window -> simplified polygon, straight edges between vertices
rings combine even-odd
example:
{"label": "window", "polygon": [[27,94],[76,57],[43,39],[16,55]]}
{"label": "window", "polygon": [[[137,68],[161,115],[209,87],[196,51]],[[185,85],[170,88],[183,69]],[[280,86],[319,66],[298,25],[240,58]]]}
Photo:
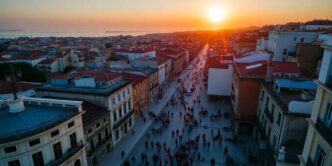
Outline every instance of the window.
{"label": "window", "polygon": [[8,166],[20,166],[20,161],[18,160],[12,160],[14,161],[9,161],[8,164]]}
{"label": "window", "polygon": [[107,118],[104,118],[103,121],[105,124],[107,122]]}
{"label": "window", "polygon": [[88,134],[91,134],[93,130],[91,129],[93,128],[89,128],[88,130]]}
{"label": "window", "polygon": [[123,106],[124,110],[124,114],[128,113],[127,112],[127,107],[125,102]]}
{"label": "window", "polygon": [[116,112],[113,112],[113,117],[115,123],[117,121],[117,117]]}
{"label": "window", "polygon": [[69,123],[68,124],[68,128],[70,128],[75,125],[75,122],[73,121]]}
{"label": "window", "polygon": [[94,149],[94,141],[93,138],[90,142],[90,149]]}
{"label": "window", "polygon": [[34,140],[33,140],[29,142],[29,145],[32,146],[39,144],[40,144],[40,139],[39,138]]}
{"label": "window", "polygon": [[80,159],[77,159],[74,164],[74,166],[81,166],[81,162]]}
{"label": "window", "polygon": [[303,36],[301,39],[301,43],[303,43],[305,38]]}
{"label": "window", "polygon": [[99,128],[100,127],[100,123],[99,121],[96,125],[96,128]]}
{"label": "window", "polygon": [[115,105],[116,101],[114,96],[112,99],[112,105]]}
{"label": "window", "polygon": [[119,130],[116,130],[115,135],[117,141],[119,138]]}
{"label": "window", "polygon": [[119,93],[118,95],[118,101],[122,100],[121,99],[121,95]]}
{"label": "window", "polygon": [[123,117],[122,116],[122,106],[120,106],[118,112],[119,110],[119,118]]}
{"label": "window", "polygon": [[128,102],[128,109],[130,112],[131,108],[131,104],[130,99],[126,102]]}
{"label": "window", "polygon": [[55,136],[59,135],[59,130],[54,130],[56,131],[51,132],[51,137],[55,137]]}
{"label": "window", "polygon": [[262,91],[261,94],[261,101],[263,101],[264,97],[264,91]]}
{"label": "window", "polygon": [[130,95],[130,89],[128,87],[127,92],[127,94]]}
{"label": "window", "polygon": [[100,132],[98,135],[98,143],[100,144],[102,141],[102,137]]}
{"label": "window", "polygon": [[326,158],[326,152],[322,149],[320,145],[318,145],[314,161],[314,165],[317,166],[323,166]]}
{"label": "window", "polygon": [[5,149],[5,153],[9,153],[16,152],[17,148],[16,150],[16,146],[9,146],[11,147],[6,147]]}
{"label": "window", "polygon": [[268,129],[268,135],[267,136],[268,140],[270,140],[271,128],[270,126]]}
{"label": "window", "polygon": [[282,116],[280,112],[278,115],[277,123],[280,127],[281,123],[281,116]]}
{"label": "window", "polygon": [[70,138],[70,143],[72,148],[78,147],[77,146],[77,142],[76,133],[75,132],[73,133],[69,136]]}
{"label": "window", "polygon": [[272,116],[274,116],[274,112],[275,106],[276,105],[272,104],[271,112]]}
{"label": "window", "polygon": [[44,166],[44,162],[42,152],[41,151],[32,155],[34,166]]}
{"label": "window", "polygon": [[131,128],[132,124],[132,118],[129,118],[129,125]]}
{"label": "window", "polygon": [[266,103],[266,107],[269,103],[269,97],[267,95]]}
{"label": "window", "polygon": [[325,118],[324,122],[327,127],[331,130],[332,130],[332,106],[329,102],[327,105]]}
{"label": "window", "polygon": [[62,157],[62,151],[61,142],[59,142],[53,145],[53,150],[55,159],[60,159],[58,158]]}
{"label": "window", "polygon": [[109,135],[108,129],[107,127],[104,131],[104,132],[106,139]]}
{"label": "window", "polygon": [[125,94],[126,95],[124,90],[123,93],[123,98],[125,98]]}

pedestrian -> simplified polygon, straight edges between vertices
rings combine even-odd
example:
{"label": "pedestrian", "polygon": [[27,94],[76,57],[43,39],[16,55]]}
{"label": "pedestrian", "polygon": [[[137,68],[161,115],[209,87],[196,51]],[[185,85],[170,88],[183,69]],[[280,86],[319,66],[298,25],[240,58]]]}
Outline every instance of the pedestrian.
{"label": "pedestrian", "polygon": [[172,130],[172,138],[174,138],[174,130]]}
{"label": "pedestrian", "polygon": [[210,161],[210,165],[213,166],[215,166],[215,159],[213,157]]}
{"label": "pedestrian", "polygon": [[146,122],[146,118],[144,116],[143,118],[144,124]]}
{"label": "pedestrian", "polygon": [[199,160],[201,160],[201,155],[199,151],[197,158]]}
{"label": "pedestrian", "polygon": [[125,155],[125,153],[123,149],[121,152],[121,158],[123,159]]}
{"label": "pedestrian", "polygon": [[173,119],[173,113],[172,111],[171,116]]}
{"label": "pedestrian", "polygon": [[151,143],[151,148],[154,148],[154,142],[152,140],[151,142],[150,145]]}
{"label": "pedestrian", "polygon": [[181,143],[182,139],[182,135],[179,136],[179,140]]}
{"label": "pedestrian", "polygon": [[182,116],[182,112],[180,112],[180,119]]}
{"label": "pedestrian", "polygon": [[145,141],[145,148],[148,149],[148,143],[149,142]]}
{"label": "pedestrian", "polygon": [[178,142],[177,138],[175,139],[176,147],[178,144]]}
{"label": "pedestrian", "polygon": [[226,156],[228,153],[228,148],[226,146],[224,149],[224,155]]}
{"label": "pedestrian", "polygon": [[222,143],[222,139],[219,139],[219,145],[220,147]]}
{"label": "pedestrian", "polygon": [[210,142],[208,140],[207,145],[207,147],[210,148]]}

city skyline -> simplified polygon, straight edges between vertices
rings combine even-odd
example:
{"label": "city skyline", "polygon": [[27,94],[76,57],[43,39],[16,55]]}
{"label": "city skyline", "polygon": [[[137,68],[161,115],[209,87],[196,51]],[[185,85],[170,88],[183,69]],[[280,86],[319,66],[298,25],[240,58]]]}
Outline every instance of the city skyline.
{"label": "city skyline", "polygon": [[[314,19],[331,19],[331,13],[328,7],[332,5],[332,2],[327,0],[316,2],[306,0],[301,3],[294,1],[263,1],[259,0],[249,1],[239,0],[235,2],[230,0],[220,1],[209,0],[203,3],[198,0],[188,2],[184,0],[180,1],[157,1],[149,2],[145,0],[138,2],[130,0],[120,1],[108,1],[104,0],[92,1],[79,0],[75,1],[40,1],[36,0],[28,1],[17,0],[11,1],[6,0],[1,2],[0,29],[13,29],[42,31],[49,30],[47,31],[99,30],[103,31],[108,30],[147,31],[162,31],[203,30],[220,29],[253,26],[260,26],[270,24],[280,24],[288,22],[302,22]],[[225,18],[219,22],[210,21],[207,15],[211,7],[219,7]]]}

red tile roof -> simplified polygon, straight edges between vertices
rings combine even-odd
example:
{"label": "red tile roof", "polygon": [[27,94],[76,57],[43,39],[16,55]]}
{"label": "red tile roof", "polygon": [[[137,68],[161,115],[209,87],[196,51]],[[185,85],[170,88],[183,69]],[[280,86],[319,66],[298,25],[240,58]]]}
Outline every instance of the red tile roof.
{"label": "red tile roof", "polygon": [[[267,63],[266,61],[259,61],[261,62],[247,63],[235,63],[234,65],[236,70],[238,74],[245,76],[254,76],[263,77],[266,75]],[[273,73],[292,73],[301,74],[301,71],[299,65],[295,62],[273,62],[272,67],[273,65]],[[254,67],[249,69],[246,67],[250,66],[255,65],[257,64],[261,64],[261,66]]]}
{"label": "red tile roof", "polygon": [[125,72],[123,72],[122,75],[124,79],[127,79],[132,81],[132,85],[134,86],[140,83],[146,79],[147,79],[146,77],[138,75]]}
{"label": "red tile roof", "polygon": [[118,49],[113,49],[113,52],[117,52],[132,53],[144,53],[154,51],[156,50],[153,48],[141,48],[143,49],[139,48],[130,49],[126,48],[120,48]]}

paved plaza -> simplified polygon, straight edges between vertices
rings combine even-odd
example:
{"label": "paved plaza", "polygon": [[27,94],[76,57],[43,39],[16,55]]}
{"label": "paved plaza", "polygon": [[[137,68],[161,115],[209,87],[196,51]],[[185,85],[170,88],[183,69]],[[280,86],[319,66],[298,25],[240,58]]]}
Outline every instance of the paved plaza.
{"label": "paved plaza", "polygon": [[[185,125],[184,119],[185,109],[181,104],[174,105],[166,104],[173,97],[176,101],[180,101],[180,95],[177,90],[180,85],[176,80],[169,86],[162,99],[150,106],[144,113],[145,123],[141,117],[135,118],[135,126],[132,133],[124,137],[106,157],[102,160],[101,165],[105,166],[112,165],[125,165],[125,161],[131,165],[186,165],[186,163],[193,165],[211,165],[210,160],[214,159],[216,165],[226,165],[226,156],[232,159],[236,165],[250,165],[248,159],[248,155],[253,152],[251,139],[247,139],[243,142],[239,143],[235,143],[231,141],[232,137],[231,122],[229,115],[231,108],[229,101],[212,101],[206,94],[206,89],[202,80],[202,72],[205,61],[203,55],[207,47],[201,51],[197,61],[191,63],[197,65],[191,70],[185,70],[180,76],[185,89],[195,85],[195,91],[190,95],[184,95],[184,101],[194,110],[192,114],[199,123],[190,132]],[[178,162],[174,157],[176,152],[180,147],[180,144],[184,143],[188,140],[195,140],[197,136],[200,137],[199,141],[194,141],[196,148],[192,150],[183,160]],[[148,115],[148,111],[154,112],[157,116],[163,113],[169,116],[169,125],[162,129],[161,134],[155,134],[151,130],[160,128],[160,123],[151,116]],[[202,108],[206,109],[209,115],[205,117],[200,117],[199,112]],[[219,113],[223,116],[217,120],[211,120],[210,115]],[[217,136],[218,130],[222,138],[222,141],[217,140],[213,141],[213,137]],[[146,155],[148,162],[142,161],[142,154]],[[200,104],[192,102],[200,96]],[[194,74],[198,79],[193,82]],[[177,129],[180,134],[175,134]],[[224,153],[227,148],[228,154]],[[203,141],[203,134],[204,136],[206,141]],[[161,147],[157,148],[159,142]],[[155,159],[158,155],[158,160]]]}

